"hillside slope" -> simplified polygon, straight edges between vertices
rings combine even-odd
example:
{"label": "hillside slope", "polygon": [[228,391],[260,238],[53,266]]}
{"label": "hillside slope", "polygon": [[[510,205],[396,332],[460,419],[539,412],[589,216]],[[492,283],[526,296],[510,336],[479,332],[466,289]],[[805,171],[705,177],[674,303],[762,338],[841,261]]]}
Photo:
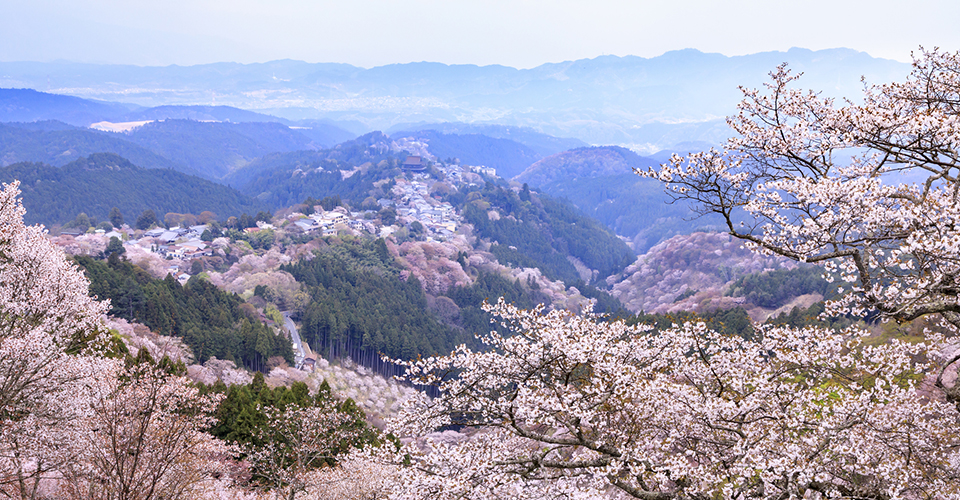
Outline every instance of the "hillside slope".
{"label": "hillside slope", "polygon": [[193,169],[201,175],[210,179],[219,179],[257,158],[272,153],[311,149],[316,148],[311,140],[302,134],[282,124],[273,122],[246,122],[242,123],[204,122],[193,120],[170,119],[146,124],[122,135],[125,139]]}
{"label": "hillside slope", "polygon": [[695,233],[673,237],[657,245],[618,275],[607,279],[607,283],[612,286],[611,294],[633,312],[668,314],[683,311],[707,312],[719,309],[744,308],[754,321],[763,321],[782,312],[789,313],[794,306],[805,308],[824,298],[834,298],[837,288],[821,278],[823,269],[811,266],[799,266],[794,262],[779,257],[761,256],[745,248],[743,242],[723,233]]}
{"label": "hillside slope", "polygon": [[130,112],[139,106],[126,105],[110,102],[96,101],[73,96],[41,92],[26,88],[0,88],[0,122],[29,122],[45,120],[59,120],[69,124],[84,127],[103,120],[113,120]]}
{"label": "hillside slope", "polygon": [[62,122],[52,121],[31,123],[16,123],[0,124],[0,166],[5,166],[20,162],[39,162],[57,166],[61,166],[85,156],[96,153],[107,152],[119,155],[144,168],[154,168],[173,169],[192,174],[196,172],[183,164],[164,157],[148,149],[131,142],[123,135],[111,134],[89,129],[76,128]]}
{"label": "hillside slope", "polygon": [[38,163],[20,163],[0,168],[0,182],[20,181],[26,222],[50,224],[69,221],[82,212],[105,221],[112,207],[117,207],[130,224],[145,210],[152,208],[161,219],[166,212],[199,214],[204,211],[211,211],[223,219],[245,213],[254,214],[263,207],[258,202],[230,188],[197,177],[166,169],[143,169],[114,154],[98,153],[75,161],[60,168]]}
{"label": "hillside slope", "polygon": [[613,146],[581,148],[550,156],[535,163],[514,179],[520,182],[525,182],[553,196],[568,199],[585,213],[597,219],[618,234],[630,240],[635,251],[641,254],[669,237],[679,234],[687,234],[696,230],[717,230],[722,221],[715,217],[696,218],[694,213],[685,204],[670,204],[670,197],[665,194],[661,183],[655,180],[642,178],[633,173],[634,169],[644,169],[659,164],[656,160],[640,156],[624,148]]}

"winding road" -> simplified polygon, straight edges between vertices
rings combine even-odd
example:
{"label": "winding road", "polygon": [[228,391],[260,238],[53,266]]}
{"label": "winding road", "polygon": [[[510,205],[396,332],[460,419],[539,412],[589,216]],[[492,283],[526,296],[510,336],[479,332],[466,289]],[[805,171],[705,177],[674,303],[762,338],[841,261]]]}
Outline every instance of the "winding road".
{"label": "winding road", "polygon": [[305,357],[305,352],[303,348],[302,342],[295,324],[290,317],[291,311],[285,311],[281,313],[285,320],[284,325],[290,333],[291,338],[295,351],[295,368],[301,368],[303,362]]}

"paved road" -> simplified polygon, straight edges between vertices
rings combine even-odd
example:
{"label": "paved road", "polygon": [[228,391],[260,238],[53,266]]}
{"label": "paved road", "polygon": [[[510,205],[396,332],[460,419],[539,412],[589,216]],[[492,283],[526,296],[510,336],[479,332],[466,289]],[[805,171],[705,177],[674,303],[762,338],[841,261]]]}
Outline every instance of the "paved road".
{"label": "paved road", "polygon": [[295,365],[298,369],[301,367],[305,357],[305,353],[300,336],[294,322],[290,317],[291,311],[286,311],[281,313],[285,320],[285,326],[290,333],[295,353]]}

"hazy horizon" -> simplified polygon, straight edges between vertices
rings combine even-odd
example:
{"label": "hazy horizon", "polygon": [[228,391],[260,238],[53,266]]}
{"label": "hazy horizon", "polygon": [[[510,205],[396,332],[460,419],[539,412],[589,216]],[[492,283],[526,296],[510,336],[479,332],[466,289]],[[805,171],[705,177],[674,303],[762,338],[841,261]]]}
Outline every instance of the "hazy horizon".
{"label": "hazy horizon", "polygon": [[691,47],[680,48],[668,50],[660,54],[649,56],[641,56],[633,54],[618,55],[610,54],[603,54],[595,56],[544,62],[535,66],[522,68],[498,63],[483,64],[465,63],[448,63],[440,61],[425,60],[387,63],[374,66],[361,66],[354,64],[342,62],[320,61],[313,62],[290,58],[282,58],[263,61],[243,62],[226,60],[189,64],[146,64],[116,63],[72,60],[68,59],[0,61],[0,63],[51,64],[76,64],[100,66],[128,66],[146,68],[185,67],[192,67],[225,64],[235,64],[244,66],[267,65],[276,63],[289,62],[302,63],[312,65],[347,65],[366,70],[380,67],[415,64],[438,64],[450,67],[461,66],[467,66],[484,68],[489,67],[502,67],[519,70],[528,70],[548,65],[554,65],[586,60],[590,61],[606,57],[612,57],[621,59],[634,58],[649,60],[660,58],[670,54],[688,51],[694,51],[709,55],[718,55],[728,58],[746,57],[763,54],[788,53],[792,51],[824,52],[837,50],[842,51],[851,51],[868,55],[872,58],[897,62],[910,62],[875,56],[867,52],[848,47],[834,47],[819,49],[811,49],[804,47],[793,47],[783,50],[776,50],[760,51],[755,53],[731,55],[713,51],[705,51]]}
{"label": "hazy horizon", "polygon": [[437,62],[445,64],[502,65],[521,69],[606,55],[650,57],[685,48],[732,56],[787,50],[793,46],[813,50],[846,47],[875,57],[905,62],[919,46],[949,50],[960,48],[960,33],[953,29],[953,20],[960,17],[960,4],[939,0],[917,1],[905,10],[900,2],[880,1],[863,8],[861,2],[814,0],[800,7],[748,0],[719,3],[702,0],[686,0],[667,4],[630,3],[602,0],[586,6],[573,0],[512,2],[504,0],[445,2],[437,0],[369,0],[351,3],[245,0],[226,3],[216,0],[172,0],[161,4],[95,0],[80,3],[67,0],[40,0],[32,2],[7,2],[0,6],[0,28],[6,35],[0,50],[0,61],[56,61],[147,66],[194,65],[219,62],[258,63],[288,59],[310,62],[344,63],[364,68],[413,62]]}

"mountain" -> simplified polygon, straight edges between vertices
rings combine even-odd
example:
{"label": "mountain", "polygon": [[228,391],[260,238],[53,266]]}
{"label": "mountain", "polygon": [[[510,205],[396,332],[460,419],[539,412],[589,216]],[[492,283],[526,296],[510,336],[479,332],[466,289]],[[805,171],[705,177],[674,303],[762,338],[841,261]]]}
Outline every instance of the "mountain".
{"label": "mountain", "polygon": [[[478,189],[472,189],[446,197],[454,206],[460,208],[464,221],[472,224],[476,235],[491,242],[490,251],[501,264],[527,268],[538,267],[548,278],[572,284],[579,280],[590,282],[618,273],[635,260],[633,252],[608,229],[566,202],[548,196],[532,195],[527,189],[516,193],[510,188],[489,183]],[[586,279],[579,274],[578,264],[588,270]]]}
{"label": "mountain", "polygon": [[317,148],[311,140],[297,131],[277,122],[249,122],[239,123],[209,122],[181,119],[171,119],[148,123],[121,135],[125,139],[156,152],[172,161],[183,164],[210,179],[218,179],[245,165],[254,159],[275,152],[284,152]]}
{"label": "mountain", "polygon": [[0,122],[30,122],[44,120],[58,120],[72,125],[87,126],[96,122],[115,119],[132,111],[136,106],[90,100],[68,95],[63,95],[41,92],[32,89],[0,88]]}
{"label": "mountain", "polygon": [[130,142],[126,136],[106,133],[94,130],[74,127],[58,121],[44,121],[29,123],[0,123],[0,167],[20,162],[39,162],[57,166],[62,166],[83,156],[104,152],[116,153],[144,168],[174,169],[189,173],[196,173],[184,164],[164,157],[148,149]]}
{"label": "mountain", "polygon": [[742,307],[754,321],[761,322],[784,313],[790,313],[794,307],[805,309],[815,302],[836,297],[836,287],[822,278],[823,268],[797,264],[781,257],[760,255],[745,248],[743,242],[723,233],[697,233],[675,236],[656,245],[616,276],[608,278],[607,283],[612,286],[611,294],[622,302],[629,311],[662,314],[675,314],[684,311],[706,312]]}
{"label": "mountain", "polygon": [[222,121],[235,123],[248,122],[285,122],[286,120],[273,116],[245,110],[229,106],[216,106],[194,105],[189,106],[177,105],[164,105],[141,109],[127,113],[118,119],[118,121],[136,121],[176,119],[202,121]]}
{"label": "mountain", "polygon": [[579,148],[550,156],[531,165],[522,172],[515,176],[515,180],[541,188],[565,181],[632,173],[634,169],[644,169],[658,164],[653,161],[643,157],[625,148],[613,146]]}
{"label": "mountain", "polygon": [[661,183],[653,179],[642,178],[633,173],[634,169],[644,170],[661,162],[642,156],[624,148],[613,146],[604,147],[581,148],[549,156],[532,165],[514,179],[553,196],[567,199],[588,215],[598,220],[618,234],[630,240],[636,252],[642,253],[658,243],[674,235],[690,233],[696,230],[715,230],[720,228],[722,221],[716,217],[698,217],[685,204],[672,204]]}
{"label": "mountain", "polygon": [[211,211],[224,219],[244,213],[252,214],[262,209],[262,205],[230,188],[197,177],[166,169],[144,169],[117,155],[108,153],[97,153],[78,159],[60,168],[40,163],[19,163],[0,168],[0,182],[8,183],[19,179],[27,223],[55,224],[73,220],[81,211],[100,220],[106,220],[112,207],[117,207],[128,221],[132,221],[145,210],[153,209],[161,219],[167,212],[199,214],[204,211]]}
{"label": "mountain", "polygon": [[797,85],[824,91],[826,95],[857,98],[862,92],[861,75],[870,83],[884,83],[903,78],[910,70],[909,64],[880,59],[850,49],[810,50],[795,48],[785,52],[770,52],[730,57],[688,49],[669,52],[654,58],[608,56],[546,64],[526,70],[500,66],[450,65],[426,62],[389,65],[366,69],[343,64],[314,64],[288,60],[257,64],[216,63],[192,66],[149,67],[66,63],[0,63],[0,86],[35,88],[106,100],[120,96],[141,106],[211,104],[214,95],[217,104],[258,110],[289,119],[324,119],[363,124],[367,130],[387,130],[395,125],[422,122],[459,122],[529,127],[559,137],[572,137],[590,144],[621,144],[652,152],[675,147],[675,141],[699,140],[714,143],[727,134],[717,119],[733,114],[742,95],[738,87],[759,88],[768,78],[768,73],[786,61],[792,70],[805,73]]}
{"label": "mountain", "polygon": [[393,134],[390,138],[397,139],[408,137],[426,143],[428,151],[439,159],[458,158],[463,165],[482,165],[495,168],[499,177],[510,178],[522,172],[529,166],[541,158],[540,154],[523,144],[509,139],[495,138],[479,134],[461,134],[443,133],[433,130],[421,130],[412,133],[402,132]]}
{"label": "mountain", "polygon": [[300,151],[270,154],[256,160],[225,177],[224,182],[272,207],[278,208],[300,203],[308,197],[320,199],[327,196],[338,196],[359,206],[374,188],[373,183],[400,173],[399,165],[402,161],[398,146],[390,138],[379,132],[373,132],[338,145],[333,148],[317,151]]}
{"label": "mountain", "polygon": [[[209,179],[217,179],[259,157],[272,153],[329,147],[354,137],[352,133],[326,122],[312,122],[298,126],[288,127],[283,119],[227,106],[161,106],[130,111],[129,107],[66,96],[25,90],[0,89],[0,123],[0,143],[0,166],[23,161],[37,161],[59,166],[91,153],[112,152],[131,159],[134,163],[147,168],[173,168],[189,173],[197,173]],[[85,127],[100,120],[114,123],[133,122],[149,122],[120,133],[105,133]]]}
{"label": "mountain", "polygon": [[392,136],[398,136],[402,133],[409,135],[417,131],[432,130],[444,134],[455,134],[459,135],[478,134],[497,139],[508,139],[526,146],[541,156],[547,156],[567,150],[588,146],[589,145],[577,139],[557,137],[536,131],[532,128],[491,124],[474,124],[459,122],[439,123],[397,124],[386,131]]}

